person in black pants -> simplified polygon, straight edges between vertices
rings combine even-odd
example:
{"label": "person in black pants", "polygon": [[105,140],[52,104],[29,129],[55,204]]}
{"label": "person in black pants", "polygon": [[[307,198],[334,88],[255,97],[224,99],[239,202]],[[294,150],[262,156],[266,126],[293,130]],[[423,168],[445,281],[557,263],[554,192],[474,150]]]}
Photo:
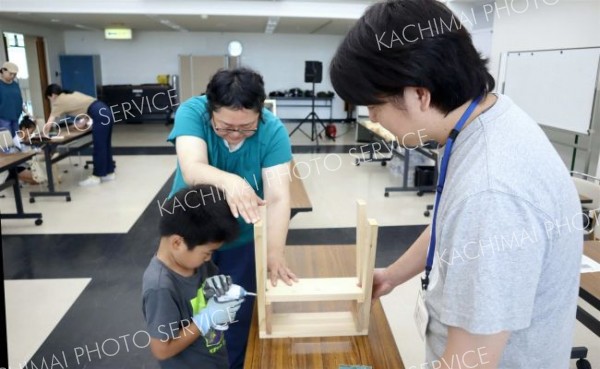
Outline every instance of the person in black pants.
{"label": "person in black pants", "polygon": [[93,174],[85,180],[79,182],[79,186],[91,186],[100,184],[102,182],[111,181],[115,179],[115,164],[112,157],[111,137],[114,119],[108,106],[103,102],[92,97],[79,92],[64,90],[58,84],[51,84],[46,88],[45,95],[51,102],[51,113],[46,125],[51,125],[56,124],[55,119],[60,116],[65,115],[76,116],[76,121],[87,121],[91,120],[92,124],[93,150]]}

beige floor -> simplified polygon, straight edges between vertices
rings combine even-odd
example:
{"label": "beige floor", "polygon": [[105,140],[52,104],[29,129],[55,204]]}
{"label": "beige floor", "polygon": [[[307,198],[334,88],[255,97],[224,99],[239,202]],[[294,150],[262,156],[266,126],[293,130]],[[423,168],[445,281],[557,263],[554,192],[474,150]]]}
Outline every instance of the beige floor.
{"label": "beige floor", "polygon": [[[28,362],[62,318],[91,280],[87,278],[79,279],[49,279],[27,280],[5,280],[5,291],[7,302],[6,312],[8,344],[10,363],[10,368],[20,368]],[[52,363],[52,358],[48,357],[48,368]],[[59,359],[61,353],[55,353]],[[35,363],[39,368],[42,363]]]}
{"label": "beige floor", "polygon": [[[91,169],[86,170],[80,165],[76,167],[69,164],[68,160],[59,161],[58,170],[61,174],[62,182],[57,189],[71,192],[71,201],[67,203],[64,197],[39,197],[32,205],[28,200],[30,191],[47,190],[38,186],[27,186],[22,189],[25,212],[41,212],[43,216],[43,225],[35,226],[33,220],[2,220],[2,234],[63,234],[86,233],[127,233],[132,226],[173,172],[176,164],[175,156],[116,156],[117,165],[116,180],[92,187],[79,187],[76,183],[91,174]],[[7,197],[0,199],[0,208],[6,213],[15,211],[14,196],[11,190],[1,192]],[[89,157],[81,157],[82,161],[89,160]],[[62,173],[67,168],[69,173]],[[110,198],[110,204],[106,203]]]}

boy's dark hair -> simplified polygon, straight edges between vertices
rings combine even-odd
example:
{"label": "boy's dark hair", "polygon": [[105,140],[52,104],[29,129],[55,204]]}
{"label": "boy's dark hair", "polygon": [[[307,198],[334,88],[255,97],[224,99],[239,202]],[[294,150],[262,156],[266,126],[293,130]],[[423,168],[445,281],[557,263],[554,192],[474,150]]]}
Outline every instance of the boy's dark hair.
{"label": "boy's dark hair", "polygon": [[29,116],[25,115],[19,124],[19,129],[22,130],[30,129],[34,129],[38,126],[36,124]]}
{"label": "boy's dark hair", "polygon": [[63,93],[67,94],[71,94],[72,92],[73,91],[62,89],[61,85],[55,84],[51,84],[46,88],[45,93],[45,97],[49,97],[54,94],[59,95]]}
{"label": "boy's dark hair", "polygon": [[468,101],[494,89],[495,81],[486,68],[487,60],[483,59],[473,45],[470,34],[464,29],[458,18],[443,4],[435,0],[392,0],[372,5],[351,29],[339,47],[330,65],[330,76],[334,89],[346,102],[357,105],[377,105],[385,103],[388,98],[402,97],[406,87],[422,87],[431,91],[431,104],[445,115]]}
{"label": "boy's dark hair", "polygon": [[210,116],[215,111],[223,107],[234,110],[247,109],[252,110],[260,114],[262,110],[266,96],[263,79],[261,75],[247,68],[239,68],[230,70],[221,69],[213,75],[207,86],[206,93],[208,104],[208,109]]}
{"label": "boy's dark hair", "polygon": [[162,238],[173,235],[178,235],[182,237],[190,250],[197,246],[212,242],[228,242],[236,239],[239,233],[239,226],[228,205],[223,192],[211,185],[199,185],[188,188],[182,189],[164,204],[164,209],[172,210],[172,214],[167,211],[161,218],[160,225],[160,234]]}

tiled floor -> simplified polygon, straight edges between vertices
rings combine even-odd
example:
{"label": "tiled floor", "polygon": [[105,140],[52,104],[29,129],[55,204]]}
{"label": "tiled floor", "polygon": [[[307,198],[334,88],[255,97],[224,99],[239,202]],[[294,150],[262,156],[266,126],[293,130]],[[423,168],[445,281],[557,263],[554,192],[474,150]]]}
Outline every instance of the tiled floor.
{"label": "tiled floor", "polygon": [[[53,360],[71,368],[158,368],[147,350],[135,346],[135,335],[143,326],[139,299],[141,275],[157,244],[158,202],[167,195],[175,165],[175,157],[171,145],[164,140],[170,128],[158,123],[115,126],[113,138],[118,168],[116,181],[93,188],[79,188],[74,184],[88,173],[63,161],[58,170],[70,170],[63,177],[61,187],[71,190],[73,201],[68,203],[61,199],[40,199],[34,204],[25,203],[26,210],[44,212],[44,225],[36,228],[31,221],[2,221],[2,227],[9,326],[10,357],[14,368],[29,357],[39,369],[45,359],[49,369]],[[386,266],[402,254],[430,220],[422,215],[425,206],[433,201],[431,193],[418,198],[414,192],[394,193],[384,198],[384,186],[398,186],[400,179],[378,163],[365,163],[356,167],[348,149],[356,145],[353,125],[339,125],[338,131],[341,135],[336,141],[324,140],[318,151],[300,131],[292,136],[296,165],[313,205],[313,212],[298,214],[290,223],[289,244],[352,242],[355,222],[355,198],[367,200],[369,216],[376,218],[381,226],[376,264],[380,267]],[[418,366],[423,362],[424,348],[412,320],[418,281],[414,279],[384,297],[382,303],[406,367]],[[588,346],[592,364],[600,364],[600,340],[578,323],[575,344]],[[119,352],[112,356],[94,351],[97,345],[106,344],[106,352],[113,353],[116,340],[122,343]],[[10,211],[13,205],[10,192],[4,191],[6,198],[0,200],[1,211]],[[294,129],[295,124],[287,124],[288,130]],[[144,337],[137,337],[139,344]]]}

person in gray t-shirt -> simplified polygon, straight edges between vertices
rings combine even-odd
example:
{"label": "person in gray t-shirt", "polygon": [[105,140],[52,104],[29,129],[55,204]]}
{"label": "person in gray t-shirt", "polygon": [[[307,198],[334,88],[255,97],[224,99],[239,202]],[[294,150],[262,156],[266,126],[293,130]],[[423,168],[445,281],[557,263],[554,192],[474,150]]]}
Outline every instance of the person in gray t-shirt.
{"label": "person in gray t-shirt", "polygon": [[[428,251],[432,250],[431,272],[424,282],[425,309],[429,316],[425,329],[427,362],[420,366],[435,369],[458,368],[529,368],[568,369],[574,327],[583,239],[582,215],[577,193],[566,167],[539,126],[506,96],[491,93],[495,84],[467,31],[446,6],[434,0],[397,0],[372,5],[348,33],[331,62],[330,73],[334,89],[347,103],[368,106],[371,120],[378,122],[397,136],[399,141],[408,146],[436,140],[443,147],[447,168],[442,190],[434,212],[434,224],[426,229],[403,256],[391,265],[374,273],[373,298],[379,298],[426,269]],[[456,124],[464,118],[464,127]]]}
{"label": "person in gray t-shirt", "polygon": [[230,278],[218,274],[217,267],[210,261],[213,252],[225,242],[236,238],[239,232],[237,220],[233,217],[222,192],[209,185],[200,185],[178,191],[172,198],[161,205],[160,240],[158,251],[149,264],[144,274],[142,291],[143,311],[148,333],[151,337],[150,348],[163,369],[229,369],[223,330],[231,323],[235,322],[235,314],[245,300],[241,299],[220,303],[214,299],[227,292],[231,284]]}

